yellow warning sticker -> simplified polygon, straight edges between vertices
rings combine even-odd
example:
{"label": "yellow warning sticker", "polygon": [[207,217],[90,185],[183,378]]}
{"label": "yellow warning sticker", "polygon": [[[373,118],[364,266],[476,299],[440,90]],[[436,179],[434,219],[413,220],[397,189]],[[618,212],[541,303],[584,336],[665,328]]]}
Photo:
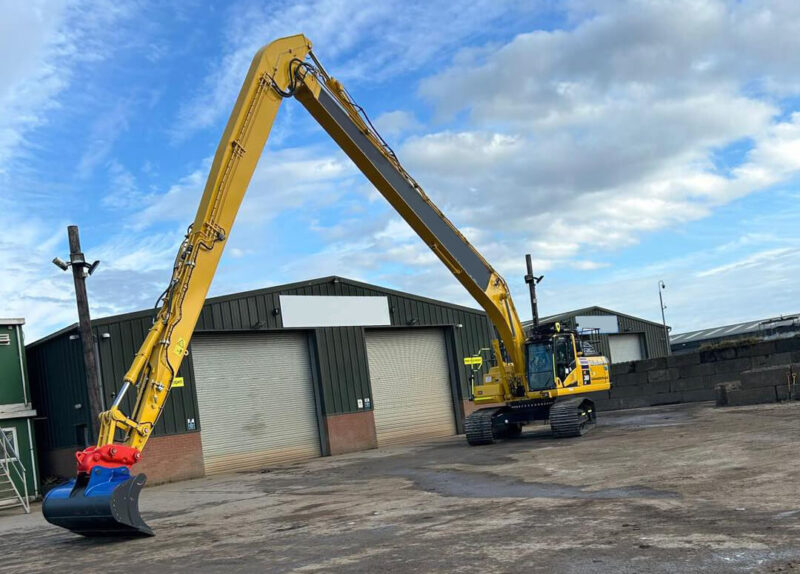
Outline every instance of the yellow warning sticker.
{"label": "yellow warning sticker", "polygon": [[182,377],[175,377],[173,380],[172,384],[172,388],[183,387],[184,387],[184,378]]}
{"label": "yellow warning sticker", "polygon": [[184,356],[186,352],[186,343],[184,339],[180,338],[176,343],[173,348],[174,353],[179,356]]}
{"label": "yellow warning sticker", "polygon": [[481,366],[483,361],[482,357],[480,356],[475,356],[471,357],[465,357],[464,360],[464,364],[467,365],[474,365]]}

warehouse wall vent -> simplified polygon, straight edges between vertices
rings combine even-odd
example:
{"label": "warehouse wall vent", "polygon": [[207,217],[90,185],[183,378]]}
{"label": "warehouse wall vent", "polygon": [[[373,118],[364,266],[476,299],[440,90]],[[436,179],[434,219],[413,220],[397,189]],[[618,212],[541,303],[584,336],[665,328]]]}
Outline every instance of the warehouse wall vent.
{"label": "warehouse wall vent", "polygon": [[0,333],[0,345],[10,345],[11,340],[10,335],[6,333],[2,333],[1,335]]}

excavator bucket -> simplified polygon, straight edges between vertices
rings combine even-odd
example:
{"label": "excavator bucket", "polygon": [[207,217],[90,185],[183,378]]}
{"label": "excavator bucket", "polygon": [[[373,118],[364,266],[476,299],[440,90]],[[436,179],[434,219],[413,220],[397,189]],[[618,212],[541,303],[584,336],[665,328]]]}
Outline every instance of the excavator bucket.
{"label": "excavator bucket", "polygon": [[139,494],[146,481],[146,475],[142,474],[131,476],[128,467],[110,468],[96,466],[87,473],[79,473],[77,478],[52,490],[45,496],[42,509],[45,519],[51,523],[87,537],[105,537],[109,536],[128,537],[153,536],[153,532],[141,518],[138,507]]}

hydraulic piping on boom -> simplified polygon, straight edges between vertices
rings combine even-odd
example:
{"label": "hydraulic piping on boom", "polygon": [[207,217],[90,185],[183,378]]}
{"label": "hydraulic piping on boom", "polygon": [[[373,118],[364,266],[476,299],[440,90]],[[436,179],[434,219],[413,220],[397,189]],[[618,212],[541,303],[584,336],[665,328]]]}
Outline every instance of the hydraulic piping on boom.
{"label": "hydraulic piping on boom", "polygon": [[[550,414],[551,409],[563,404],[559,431],[551,415],[556,434],[582,434],[595,419],[591,401],[571,398],[576,395],[609,388],[607,360],[577,352],[574,335],[557,328],[552,334],[536,333],[529,339],[516,312],[507,283],[432,202],[408,172],[340,82],[329,75],[317,59],[307,38],[299,34],[276,41],[257,51],[218,146],[197,213],[177,253],[170,282],[156,305],[161,305],[152,326],[123,379],[123,385],[110,408],[101,414],[97,444],[77,453],[77,478],[49,492],[44,501],[43,514],[50,522],[86,536],[145,536],[153,534],[139,514],[138,497],[147,477],[131,473],[131,468],[137,463],[159,417],[183,359],[233,223],[282,101],[293,96],[301,103],[485,310],[499,335],[492,345],[497,363],[476,389],[475,403],[493,403],[491,408],[477,410],[466,421],[469,444],[480,444],[514,434],[515,427]],[[123,412],[124,396],[136,394],[131,412]],[[572,366],[565,362],[571,350]]]}

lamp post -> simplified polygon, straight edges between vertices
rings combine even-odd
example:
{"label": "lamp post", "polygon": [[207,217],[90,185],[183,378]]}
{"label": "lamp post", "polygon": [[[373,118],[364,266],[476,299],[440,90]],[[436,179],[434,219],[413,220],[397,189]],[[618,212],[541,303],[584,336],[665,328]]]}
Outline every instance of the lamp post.
{"label": "lamp post", "polygon": [[667,350],[667,355],[671,354],[671,346],[669,338],[668,329],[665,318],[665,313],[666,305],[664,305],[662,292],[667,288],[663,280],[659,280],[658,284],[659,290],[659,295],[660,305],[662,317],[662,322]]}
{"label": "lamp post", "polygon": [[543,275],[537,277],[533,275],[532,261],[532,257],[529,253],[525,255],[526,261],[527,273],[524,278],[525,282],[528,284],[529,288],[532,312],[532,325],[534,328],[538,327],[539,323],[538,303],[536,293],[536,285],[543,279]]}
{"label": "lamp post", "polygon": [[78,226],[68,226],[68,233],[70,252],[70,260],[66,262],[57,257],[53,258],[53,263],[65,272],[71,267],[73,275],[77,305],[79,324],[79,331],[83,349],[84,368],[86,376],[87,391],[91,413],[92,430],[96,439],[98,432],[99,422],[98,418],[101,411],[101,405],[99,389],[99,380],[94,350],[94,340],[92,334],[87,292],[85,279],[95,271],[100,262],[87,263],[81,250]]}

